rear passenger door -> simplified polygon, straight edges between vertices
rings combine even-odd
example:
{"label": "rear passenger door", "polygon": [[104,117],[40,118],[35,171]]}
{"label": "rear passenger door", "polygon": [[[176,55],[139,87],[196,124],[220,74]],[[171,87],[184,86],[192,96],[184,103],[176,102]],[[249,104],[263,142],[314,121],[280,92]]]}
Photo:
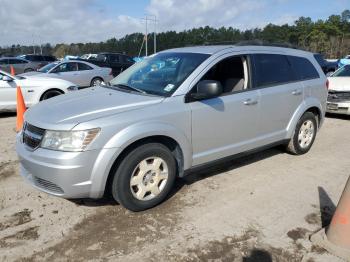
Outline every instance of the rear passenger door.
{"label": "rear passenger door", "polygon": [[260,101],[259,124],[259,139],[263,145],[279,141],[285,139],[287,132],[287,126],[293,115],[303,101],[304,92],[303,87],[296,74],[295,73],[287,56],[279,54],[256,54],[253,56],[254,66],[254,87],[260,90]]}

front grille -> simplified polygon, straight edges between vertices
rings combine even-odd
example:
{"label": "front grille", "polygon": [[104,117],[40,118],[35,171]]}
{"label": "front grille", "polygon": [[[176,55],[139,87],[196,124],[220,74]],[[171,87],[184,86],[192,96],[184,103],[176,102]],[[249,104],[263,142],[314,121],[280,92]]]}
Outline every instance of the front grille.
{"label": "front grille", "polygon": [[24,144],[28,146],[29,148],[34,149],[38,148],[40,144],[42,139],[45,132],[45,130],[34,126],[27,123],[25,123],[23,130],[23,140]]}
{"label": "front grille", "polygon": [[348,91],[329,91],[328,96],[327,102],[337,102],[350,101],[350,92]]}
{"label": "front grille", "polygon": [[34,181],[35,185],[43,189],[53,193],[59,194],[63,194],[65,192],[59,186],[49,181],[36,177],[34,177]]}

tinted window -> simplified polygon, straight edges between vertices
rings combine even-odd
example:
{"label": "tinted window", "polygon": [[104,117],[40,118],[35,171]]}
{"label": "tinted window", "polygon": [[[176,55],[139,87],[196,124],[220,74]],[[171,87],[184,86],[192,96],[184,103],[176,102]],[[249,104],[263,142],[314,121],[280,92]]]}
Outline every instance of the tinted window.
{"label": "tinted window", "polygon": [[56,61],[56,58],[52,56],[44,56],[44,59],[49,62],[53,62]]}
{"label": "tinted window", "polygon": [[318,54],[315,54],[314,56],[316,60],[320,65],[320,66],[324,66],[325,65],[325,61],[322,55]]}
{"label": "tinted window", "polygon": [[26,55],[22,58],[26,58],[24,59],[34,62],[44,61],[42,57],[37,55]]}
{"label": "tinted window", "polygon": [[1,60],[0,61],[0,65],[7,65],[8,64],[8,60],[7,59],[3,59]]}
{"label": "tinted window", "polygon": [[110,62],[112,62],[116,63],[120,62],[119,55],[111,54],[113,55],[109,55]]}
{"label": "tinted window", "polygon": [[86,64],[82,63],[78,63],[78,65],[79,71],[90,70],[94,69],[93,68]]}
{"label": "tinted window", "polygon": [[350,65],[345,65],[347,66],[344,66],[335,72],[332,76],[333,77],[350,77]]}
{"label": "tinted window", "polygon": [[281,84],[295,81],[296,77],[287,58],[283,55],[267,54],[254,54],[255,73],[256,87],[264,87],[268,86]]}
{"label": "tinted window", "polygon": [[25,60],[15,59],[9,59],[9,64],[23,64],[27,62]]}
{"label": "tinted window", "polygon": [[106,62],[107,60],[107,59],[106,55],[100,54],[98,56],[97,54],[96,60]]}
{"label": "tinted window", "polygon": [[288,56],[288,58],[291,63],[293,68],[297,75],[299,80],[305,80],[319,78],[319,75],[317,71],[311,62],[307,59],[302,57]]}

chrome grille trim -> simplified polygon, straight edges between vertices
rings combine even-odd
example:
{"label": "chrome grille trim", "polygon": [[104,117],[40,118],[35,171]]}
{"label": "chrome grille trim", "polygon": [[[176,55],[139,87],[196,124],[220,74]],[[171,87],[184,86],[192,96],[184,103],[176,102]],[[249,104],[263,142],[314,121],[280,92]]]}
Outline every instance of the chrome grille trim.
{"label": "chrome grille trim", "polygon": [[330,102],[335,102],[350,101],[350,92],[348,91],[329,91],[328,93],[328,97],[327,101]]}

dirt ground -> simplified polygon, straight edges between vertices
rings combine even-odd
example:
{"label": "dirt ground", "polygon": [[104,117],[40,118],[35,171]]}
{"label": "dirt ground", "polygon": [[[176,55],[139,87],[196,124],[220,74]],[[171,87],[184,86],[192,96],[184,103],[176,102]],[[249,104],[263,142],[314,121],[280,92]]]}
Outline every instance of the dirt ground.
{"label": "dirt ground", "polygon": [[151,210],[139,213],[132,213],[119,206],[109,199],[68,201],[39,192],[24,182],[18,172],[18,161],[14,150],[15,124],[15,115],[0,115],[0,261],[206,261],[210,260],[223,261],[265,262],[270,261],[340,261],[309,241],[309,235],[328,224],[350,172],[350,118],[328,117],[316,140],[312,150],[305,156],[291,156],[276,148],[239,159],[192,174],[184,179],[178,180],[172,196],[163,204]]}

